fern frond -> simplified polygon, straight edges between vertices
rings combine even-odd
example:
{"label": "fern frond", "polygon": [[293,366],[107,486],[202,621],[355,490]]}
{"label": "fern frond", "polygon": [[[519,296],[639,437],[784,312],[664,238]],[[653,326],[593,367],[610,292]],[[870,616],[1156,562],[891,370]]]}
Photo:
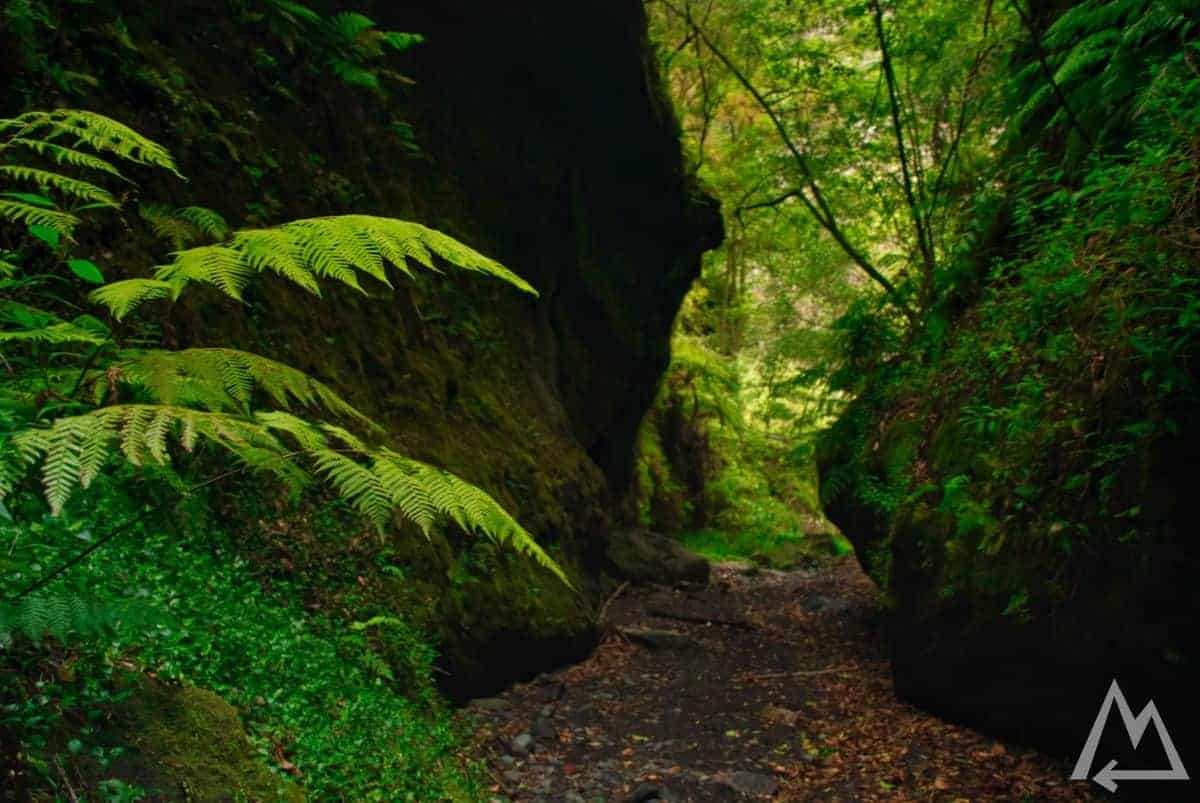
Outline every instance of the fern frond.
{"label": "fern frond", "polygon": [[120,205],[109,192],[98,186],[89,182],[65,176],[54,172],[26,166],[25,165],[0,165],[0,176],[53,189],[70,199],[116,208]]}
{"label": "fern frond", "polygon": [[322,449],[312,455],[318,473],[325,477],[327,481],[361,513],[382,531],[390,520],[393,513],[393,502],[391,494],[380,477],[367,467],[336,451]]}
{"label": "fern frond", "polygon": [[128,181],[112,163],[99,157],[52,142],[41,140],[18,137],[8,141],[7,145],[24,147],[45,158],[51,159],[58,164],[104,172],[121,179]]}
{"label": "fern frond", "polygon": [[326,21],[327,30],[333,35],[348,42],[358,39],[361,35],[375,27],[375,22],[361,13],[353,12],[341,12],[333,15]]}
{"label": "fern frond", "polygon": [[90,637],[109,633],[121,623],[137,618],[133,603],[122,600],[103,600],[86,598],[70,592],[42,590],[15,603],[0,602],[0,646],[18,632],[35,642],[50,635],[64,642],[69,636]]}
{"label": "fern frond", "polygon": [[227,222],[220,214],[209,208],[198,206],[190,206],[176,210],[177,216],[188,222],[205,235],[215,240],[220,240],[229,236],[231,230]]}
{"label": "fern frond", "polygon": [[[332,425],[315,425],[304,419],[283,411],[256,412],[255,420],[271,432],[288,435],[297,442],[303,451],[311,453],[330,448],[326,436],[328,429],[333,428]],[[360,445],[350,447],[350,451],[355,452],[365,451]]]}
{"label": "fern frond", "polygon": [[107,152],[136,163],[167,169],[182,178],[169,152],[159,144],[128,127],[101,114],[84,110],[59,109],[52,111],[32,111],[10,119],[0,120],[0,132],[15,131],[15,138],[32,139],[35,132],[44,142],[66,137],[75,138],[74,147],[85,145],[98,152]]}
{"label": "fern frond", "polygon": [[93,332],[68,322],[60,322],[53,324],[34,328],[17,330],[0,330],[0,344],[7,343],[24,342],[41,343],[57,345],[71,344],[98,345],[105,342],[105,338]]}
{"label": "fern frond", "polygon": [[[520,525],[486,492],[443,470],[384,449],[366,452],[354,436],[330,425],[318,426],[282,411],[261,413],[252,418],[169,405],[124,404],[110,406],[82,415],[59,418],[48,426],[24,430],[12,435],[0,460],[0,500],[29,468],[42,461],[42,483],[53,513],[58,514],[74,490],[91,483],[110,455],[120,455],[137,466],[147,462],[165,467],[170,461],[169,444],[175,442],[190,452],[199,438],[209,440],[232,453],[250,470],[269,471],[292,487],[302,487],[310,479],[300,461],[311,462],[314,471],[382,531],[396,514],[413,521],[427,534],[439,520],[449,519],[468,532],[477,534],[530,557],[569,584],[564,572]],[[289,448],[277,433],[299,444],[299,451]],[[331,438],[350,446],[345,449],[332,445]]]}
{"label": "fern frond", "polygon": [[131,312],[142,304],[149,301],[168,298],[177,295],[177,285],[168,282],[151,279],[130,279],[109,283],[92,292],[88,297],[95,303],[105,306],[117,321],[122,320]]}
{"label": "fern frond", "polygon": [[447,235],[413,222],[362,215],[301,219],[272,229],[239,231],[228,244],[193,249],[176,254],[175,262],[160,269],[157,278],[164,280],[182,279],[213,284],[237,299],[251,272],[273,271],[314,293],[318,291],[313,276],[330,278],[357,288],[354,272],[364,273],[388,285],[385,266],[390,263],[410,276],[409,259],[433,271],[433,254],[460,268],[498,278],[536,296],[536,291],[515,273]]}
{"label": "fern frond", "polygon": [[271,271],[315,295],[321,295],[318,282],[302,253],[298,253],[287,231],[282,227],[276,229],[256,230],[239,232],[233,242],[233,248],[240,252],[243,262],[258,273]]}
{"label": "fern frond", "polygon": [[74,486],[78,482],[81,468],[81,449],[83,437],[88,434],[94,434],[94,429],[80,418],[64,418],[55,424],[56,437],[46,440],[45,458],[43,470],[43,483],[47,500],[55,515],[60,511]]}
{"label": "fern frond", "polygon": [[41,309],[10,300],[0,300],[0,324],[11,324],[16,328],[0,329],[0,343],[42,343],[54,345],[77,344],[98,345],[106,341],[108,334],[103,325],[90,316],[82,316],[73,322],[65,321],[58,316]]}
{"label": "fern frond", "polygon": [[22,449],[8,437],[0,437],[0,500],[6,498],[27,473],[30,464],[36,461],[40,456],[40,452],[31,452],[27,449]]}
{"label": "fern frond", "polygon": [[392,494],[394,504],[402,514],[421,525],[431,508],[437,516],[451,519],[465,531],[486,536],[497,544],[533,558],[538,564],[548,569],[567,585],[571,585],[563,570],[517,522],[486,492],[446,471],[402,456],[386,448],[373,452],[373,471]]}
{"label": "fern frond", "polygon": [[76,216],[66,212],[17,201],[0,198],[0,221],[23,224],[29,226],[43,226],[53,230],[64,236],[69,236],[79,221]]}
{"label": "fern frond", "polygon": [[235,416],[166,405],[114,405],[81,415],[58,418],[49,426],[22,430],[12,435],[10,441],[18,458],[4,461],[0,498],[9,491],[28,469],[42,461],[42,483],[52,512],[58,514],[74,489],[91,483],[109,455],[120,455],[137,466],[147,462],[162,466],[169,464],[168,445],[173,438],[187,449],[199,436],[212,441],[246,461],[249,468],[269,471],[286,480],[296,468],[268,463],[267,456],[276,462],[285,451],[280,441],[256,421]]}
{"label": "fern frond", "polygon": [[241,300],[242,291],[254,273],[253,267],[246,261],[242,252],[228,246],[217,245],[194,248],[178,253],[171,264],[159,267],[155,273],[155,280],[172,283],[176,297],[186,283],[195,282],[212,285],[235,300]]}
{"label": "fern frond", "polygon": [[1090,67],[1111,57],[1113,44],[1121,38],[1119,32],[1114,30],[1101,30],[1091,35],[1070,50],[1062,64],[1054,74],[1054,80],[1061,86],[1068,86],[1082,73]]}
{"label": "fern frond", "polygon": [[149,223],[156,236],[169,241],[177,251],[199,244],[207,240],[214,241],[228,237],[230,232],[229,226],[221,216],[213,210],[196,206],[176,209],[155,205],[143,205],[139,210],[140,216]]}
{"label": "fern frond", "polygon": [[1080,37],[1108,28],[1120,27],[1124,19],[1143,10],[1146,0],[1086,0],[1073,6],[1063,13],[1047,30],[1043,36],[1044,45],[1054,50],[1063,49]]}
{"label": "fern frond", "polygon": [[287,411],[294,402],[311,409],[322,408],[331,413],[376,427],[374,423],[327,386],[303,372],[281,363],[252,353],[224,348],[197,348],[177,351],[161,350],[122,353],[117,361],[103,373],[106,380],[143,389],[158,403],[176,406],[198,406],[213,411],[246,411],[256,390],[267,394],[277,406]]}

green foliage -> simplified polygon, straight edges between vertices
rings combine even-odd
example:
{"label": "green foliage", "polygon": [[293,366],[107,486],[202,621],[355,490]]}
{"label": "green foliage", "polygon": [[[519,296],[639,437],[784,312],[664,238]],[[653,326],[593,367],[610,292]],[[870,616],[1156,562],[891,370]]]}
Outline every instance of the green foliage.
{"label": "green foliage", "polygon": [[137,609],[127,604],[119,605],[73,594],[38,592],[25,597],[15,604],[0,602],[0,647],[10,645],[14,635],[19,633],[35,643],[50,635],[62,642],[113,634],[119,623],[139,618]]}
{"label": "green foliage", "polygon": [[828,541],[809,539],[801,533],[741,529],[737,531],[703,530],[682,534],[679,541],[688,549],[713,561],[751,561],[774,569],[787,570],[834,556],[849,554],[853,550],[848,541],[839,535],[832,535]]}
{"label": "green foliage", "polygon": [[634,497],[642,523],[657,530],[672,533],[719,531],[728,539],[760,539],[764,551],[773,551],[779,538],[800,552],[811,546],[803,542],[807,533],[830,529],[818,511],[810,453],[803,449],[787,451],[752,419],[748,423],[744,409],[755,409],[747,400],[738,363],[712,350],[698,337],[678,332],[674,339],[672,361],[659,394],[639,433]]}
{"label": "green foliage", "polygon": [[204,207],[194,206],[175,209],[154,205],[142,205],[139,210],[139,214],[152,228],[156,236],[167,241],[177,251],[208,241],[219,241],[228,237],[232,230],[224,218],[214,211]]}
{"label": "green foliage", "polygon": [[1089,0],[1069,6],[1046,30],[1036,45],[1045,50],[1046,65],[1034,57],[1014,78],[1014,94],[1019,105],[1009,130],[1031,139],[1040,139],[1034,132],[1066,131],[1072,139],[1071,155],[1075,157],[1094,142],[1112,144],[1122,139],[1139,113],[1139,104],[1151,95],[1169,90],[1171,78],[1158,69],[1165,55],[1195,35],[1200,15],[1193,3],[1182,0]]}
{"label": "green foliage", "polygon": [[345,83],[379,93],[384,91],[386,82],[403,84],[412,82],[401,74],[385,66],[388,53],[407,51],[424,40],[419,34],[379,29],[373,20],[361,13],[353,11],[341,11],[326,16],[296,0],[265,0],[251,13],[265,18],[269,30],[279,38],[289,52],[320,66]]}
{"label": "green foliage", "polygon": [[[171,156],[159,145],[121,124],[93,112],[78,110],[57,110],[52,112],[29,112],[14,118],[0,119],[0,223],[23,225],[37,238],[57,247],[60,238],[69,238],[79,220],[77,213],[94,208],[119,208],[119,203],[109,191],[92,182],[28,164],[25,159],[36,157],[54,164],[56,168],[67,167],[122,177],[110,158],[177,172]],[[20,191],[23,185],[34,191]]]}
{"label": "green foliage", "polygon": [[[121,765],[119,748],[104,740],[106,719],[130,697],[130,668],[215,691],[237,706],[260,759],[280,771],[285,760],[311,799],[388,800],[478,800],[476,770],[458,758],[464,739],[430,683],[434,652],[426,637],[398,616],[371,617],[348,628],[337,615],[307,611],[305,589],[287,578],[260,576],[234,549],[234,542],[213,519],[189,521],[194,536],[180,535],[179,523],[150,515],[47,588],[46,597],[80,595],[91,589],[108,589],[107,606],[140,610],[141,615],[106,618],[103,640],[74,638],[69,673],[51,673],[30,698],[18,686],[20,673],[0,672],[0,725],[22,734],[23,750],[42,787],[52,789],[61,783],[55,761],[69,769],[98,755],[113,768]],[[126,502],[112,484],[88,499],[89,506],[78,513],[21,526],[0,523],[6,558],[0,560],[0,588],[26,579],[31,565],[56,559],[90,532],[86,520],[124,520],[131,515]],[[0,654],[6,670],[17,660],[39,661],[29,642],[18,641]],[[88,723],[71,746],[58,736],[64,716]]]}

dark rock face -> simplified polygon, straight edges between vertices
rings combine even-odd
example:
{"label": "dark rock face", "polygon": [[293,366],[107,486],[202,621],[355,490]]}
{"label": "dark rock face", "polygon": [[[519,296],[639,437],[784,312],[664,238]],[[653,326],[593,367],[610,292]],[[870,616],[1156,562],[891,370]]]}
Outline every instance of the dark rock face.
{"label": "dark rock face", "polygon": [[[567,4],[543,0],[483,5],[459,0],[379,7],[380,22],[423,32],[429,43],[414,51],[410,72],[418,81],[415,124],[436,172],[425,179],[431,222],[446,215],[448,229],[470,232],[471,240],[530,280],[540,290],[521,370],[534,374],[522,380],[545,388],[556,417],[564,417],[571,448],[581,447],[608,482],[582,491],[564,526],[551,534],[568,548],[589,551],[582,541],[604,536],[609,517],[594,508],[619,495],[630,477],[635,434],[669,360],[669,334],[678,306],[699,269],[699,254],[721,242],[720,208],[683,173],[677,126],[646,39],[643,9],[638,0],[597,0]],[[449,690],[470,696],[581,656],[594,644],[590,621],[585,628],[576,611],[563,604],[546,616],[457,632]],[[672,554],[658,575],[706,580],[707,565]],[[505,597],[472,599],[471,606],[498,610]],[[553,463],[542,469],[549,475],[561,470]]]}
{"label": "dark rock face", "polygon": [[437,163],[464,180],[469,218],[484,230],[496,256],[521,270],[544,294],[538,312],[545,351],[541,356],[562,399],[577,436],[617,491],[629,480],[634,436],[669,360],[669,332],[680,302],[699,270],[699,254],[720,244],[723,234],[718,204],[698,190],[683,172],[675,118],[647,41],[643,11],[639,0],[591,0],[570,4],[542,0],[497,4],[456,1],[409,4],[380,14],[428,35],[429,44],[415,52],[413,76],[432,91],[422,125],[436,135],[429,143]]}

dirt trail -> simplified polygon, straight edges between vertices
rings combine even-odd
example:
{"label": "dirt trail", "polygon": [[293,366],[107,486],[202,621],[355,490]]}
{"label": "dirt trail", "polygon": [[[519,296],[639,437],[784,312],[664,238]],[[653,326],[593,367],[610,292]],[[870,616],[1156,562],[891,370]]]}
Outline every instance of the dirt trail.
{"label": "dirt trail", "polygon": [[628,587],[608,608],[608,636],[588,660],[471,706],[466,715],[474,717],[479,754],[486,757],[497,800],[584,803],[638,801],[730,801],[763,799],[809,801],[1058,801],[1095,799],[1084,784],[1067,782],[1068,767],[1049,758],[941,721],[896,699],[879,631],[875,589],[850,559],[812,569],[748,574],[735,566],[715,566],[712,584],[703,588]]}

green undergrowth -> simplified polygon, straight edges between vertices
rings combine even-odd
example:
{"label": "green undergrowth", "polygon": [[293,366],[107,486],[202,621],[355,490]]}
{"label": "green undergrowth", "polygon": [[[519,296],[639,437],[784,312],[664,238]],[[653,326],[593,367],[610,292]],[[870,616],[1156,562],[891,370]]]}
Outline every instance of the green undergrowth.
{"label": "green undergrowth", "polygon": [[748,560],[774,569],[788,569],[823,558],[848,554],[853,550],[848,541],[838,533],[816,537],[807,537],[801,533],[766,532],[757,531],[726,532],[707,529],[681,534],[678,539],[688,549],[712,561],[729,561]]}
{"label": "green undergrowth", "polygon": [[[0,570],[6,595],[28,584],[31,574],[48,571],[132,515],[135,523],[38,594],[48,610],[38,613],[29,602],[0,608],[0,660],[6,669],[0,682],[0,731],[17,739],[33,788],[51,796],[67,795],[66,778],[91,780],[90,800],[117,800],[104,790],[127,784],[136,791],[139,776],[119,777],[131,755],[146,755],[170,765],[170,779],[190,777],[187,764],[203,763],[231,748],[215,740],[207,757],[204,744],[178,739],[181,757],[162,752],[178,729],[147,713],[145,677],[174,688],[209,690],[238,709],[259,767],[275,774],[275,799],[294,799],[293,781],[313,800],[478,800],[477,769],[460,759],[461,736],[430,680],[435,652],[421,632],[399,618],[374,616],[351,621],[308,607],[300,587],[287,579],[267,578],[238,554],[229,536],[209,517],[193,518],[194,527],[168,529],[162,518],[134,508],[107,492],[100,507],[18,528],[0,518],[0,537],[7,546]],[[232,799],[228,782],[202,766],[191,774],[221,788],[186,799]],[[125,744],[114,738],[129,711],[140,712]],[[90,610],[89,617],[60,616],[55,599]],[[248,788],[261,797],[262,781]],[[192,537],[178,530],[204,530]]]}

